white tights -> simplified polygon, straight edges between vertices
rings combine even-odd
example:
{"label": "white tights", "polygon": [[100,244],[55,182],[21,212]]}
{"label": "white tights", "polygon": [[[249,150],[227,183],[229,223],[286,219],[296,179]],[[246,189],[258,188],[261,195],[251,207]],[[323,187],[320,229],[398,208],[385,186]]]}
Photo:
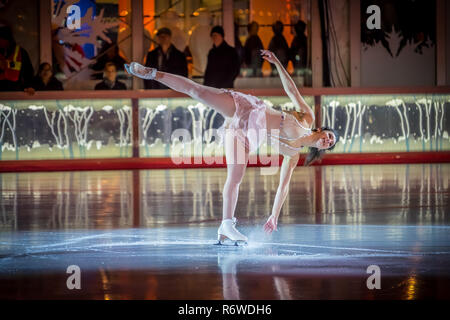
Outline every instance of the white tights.
{"label": "white tights", "polygon": [[[202,85],[195,82],[187,78],[180,76],[158,71],[156,74],[155,80],[160,82],[173,90],[184,93],[196,100],[214,109],[225,117],[232,117],[236,109],[234,99],[227,93],[219,89]],[[231,219],[234,215],[238,197],[239,187],[244,176],[248,160],[248,152],[241,141],[237,137],[230,134],[226,134],[225,141],[225,151],[227,163],[227,178],[223,190],[223,219]]]}
{"label": "white tights", "polygon": [[219,89],[202,85],[182,76],[172,74],[158,71],[156,74],[155,80],[163,84],[176,91],[181,92],[206,105],[214,109],[226,117],[233,117],[235,110],[235,105],[232,97],[227,93]]}

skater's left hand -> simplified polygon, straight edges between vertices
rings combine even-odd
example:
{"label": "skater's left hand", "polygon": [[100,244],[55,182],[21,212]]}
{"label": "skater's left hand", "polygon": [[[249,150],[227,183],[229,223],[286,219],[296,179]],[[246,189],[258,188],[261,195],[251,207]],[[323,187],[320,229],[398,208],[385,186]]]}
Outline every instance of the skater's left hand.
{"label": "skater's left hand", "polygon": [[271,215],[268,219],[264,226],[264,231],[269,234],[273,232],[274,230],[277,231],[277,219],[275,216]]}
{"label": "skater's left hand", "polygon": [[262,58],[270,63],[275,64],[279,62],[277,58],[273,52],[268,50],[260,50]]}

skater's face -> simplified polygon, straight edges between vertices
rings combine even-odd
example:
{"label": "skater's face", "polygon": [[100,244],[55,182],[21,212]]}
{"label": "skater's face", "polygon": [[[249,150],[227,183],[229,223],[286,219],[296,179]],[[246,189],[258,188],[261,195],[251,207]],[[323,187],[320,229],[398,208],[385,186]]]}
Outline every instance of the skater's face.
{"label": "skater's face", "polygon": [[316,133],[316,140],[315,147],[322,150],[331,148],[335,144],[336,140],[336,138],[333,132],[328,130],[323,130],[319,129]]}
{"label": "skater's face", "polygon": [[223,41],[223,36],[221,34],[214,32],[213,32],[211,36],[211,38],[213,42],[216,47],[220,46],[220,45]]}

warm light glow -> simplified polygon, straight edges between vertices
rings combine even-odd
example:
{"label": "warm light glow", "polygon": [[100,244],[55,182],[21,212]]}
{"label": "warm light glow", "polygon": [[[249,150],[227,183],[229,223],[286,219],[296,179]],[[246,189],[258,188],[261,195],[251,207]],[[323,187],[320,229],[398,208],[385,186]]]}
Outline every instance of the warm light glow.
{"label": "warm light glow", "polygon": [[111,287],[108,279],[104,269],[100,267],[99,271],[101,276],[102,285],[104,296],[104,300],[111,300],[111,295],[107,293],[107,292],[111,290]]}
{"label": "warm light glow", "polygon": [[156,21],[154,17],[155,13],[155,1],[143,1],[143,7],[144,23],[144,27],[151,35],[155,29],[155,21]]}
{"label": "warm light glow", "polygon": [[[289,45],[292,42],[294,35],[291,27],[285,25],[291,23],[291,18],[290,13],[294,8],[293,1],[284,0],[276,1],[254,0],[252,2],[252,17],[261,25],[272,25],[276,20],[280,20],[285,26],[283,31],[283,35]],[[270,41],[273,36],[273,31],[271,27],[259,28],[258,34],[265,48],[268,48]],[[263,75],[269,75],[271,72],[271,67],[269,63],[264,61],[262,68]],[[292,62],[289,62],[288,67],[288,72],[293,72],[293,67]]]}
{"label": "warm light glow", "polygon": [[416,290],[417,286],[417,281],[416,276],[417,275],[413,274],[407,279],[407,285],[406,298],[407,300],[411,300],[416,299],[417,294]]}

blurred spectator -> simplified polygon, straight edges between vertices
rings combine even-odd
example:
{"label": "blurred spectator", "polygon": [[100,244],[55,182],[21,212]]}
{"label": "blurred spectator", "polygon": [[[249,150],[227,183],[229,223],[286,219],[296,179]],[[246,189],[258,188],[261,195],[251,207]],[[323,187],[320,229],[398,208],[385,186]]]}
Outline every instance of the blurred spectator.
{"label": "blurred spectator", "polygon": [[64,90],[61,82],[55,78],[53,72],[52,68],[50,64],[46,62],[39,65],[38,71],[32,82],[32,88],[36,91],[45,91],[60,90]]}
{"label": "blurred spectator", "polygon": [[[269,50],[273,52],[282,64],[284,68],[288,68],[287,67],[289,60],[289,47],[287,41],[283,35],[283,31],[284,27],[282,21],[276,21],[272,26],[272,28],[274,35],[271,40],[269,46]],[[277,73],[276,68],[272,68],[272,74],[274,75]]]}
{"label": "blurred spectator", "polygon": [[210,34],[213,42],[213,48],[209,51],[207,67],[205,72],[204,81],[205,85],[217,88],[233,88],[235,79],[239,74],[240,69],[239,58],[235,48],[231,47],[224,39],[224,29],[220,26],[214,26],[212,29]]}
{"label": "blurred spectator", "polygon": [[31,88],[31,84],[34,73],[33,67],[28,54],[26,50],[17,45],[10,28],[5,25],[0,25],[0,91],[20,91],[24,90],[32,94],[35,91]]}
{"label": "blurred spectator", "polygon": [[262,71],[261,69],[263,61],[261,55],[260,50],[264,49],[262,42],[258,35],[259,25],[257,22],[253,21],[253,22],[249,23],[247,27],[249,35],[245,43],[244,48],[245,52],[245,56],[244,60],[246,67],[250,69],[250,76],[254,76],[258,77],[262,75]]}
{"label": "blurred spectator", "polygon": [[235,48],[239,58],[239,65],[241,66],[244,61],[245,53],[244,47],[243,47],[239,37],[239,25],[236,23],[234,23],[234,38],[235,43],[234,48]]}
{"label": "blurred spectator", "polygon": [[117,70],[115,64],[112,62],[107,62],[105,66],[104,72],[103,74],[104,80],[95,86],[95,90],[127,90],[126,85],[116,79],[117,77]]}
{"label": "blurred spectator", "polygon": [[306,68],[307,64],[307,38],[305,34],[306,26],[305,22],[300,20],[295,24],[294,29],[296,34],[291,44],[290,53],[290,58],[294,66],[294,69],[301,69]]}
{"label": "blurred spectator", "polygon": [[[121,71],[125,70],[124,69],[124,64],[128,62],[119,54],[119,49],[118,45],[112,45],[114,46],[110,47],[103,52],[92,67],[93,70],[99,72],[99,71],[103,71],[107,62],[112,62],[116,65],[116,70]],[[100,79],[101,79],[101,75],[100,74]]]}
{"label": "blurred spectator", "polygon": [[[146,66],[158,69],[160,71],[166,72],[182,76],[187,77],[188,73],[186,56],[173,45],[171,39],[172,34],[170,29],[166,28],[160,28],[157,33],[157,38],[159,46],[147,54],[146,62]],[[165,85],[153,80],[144,80],[145,89],[169,89]]]}

